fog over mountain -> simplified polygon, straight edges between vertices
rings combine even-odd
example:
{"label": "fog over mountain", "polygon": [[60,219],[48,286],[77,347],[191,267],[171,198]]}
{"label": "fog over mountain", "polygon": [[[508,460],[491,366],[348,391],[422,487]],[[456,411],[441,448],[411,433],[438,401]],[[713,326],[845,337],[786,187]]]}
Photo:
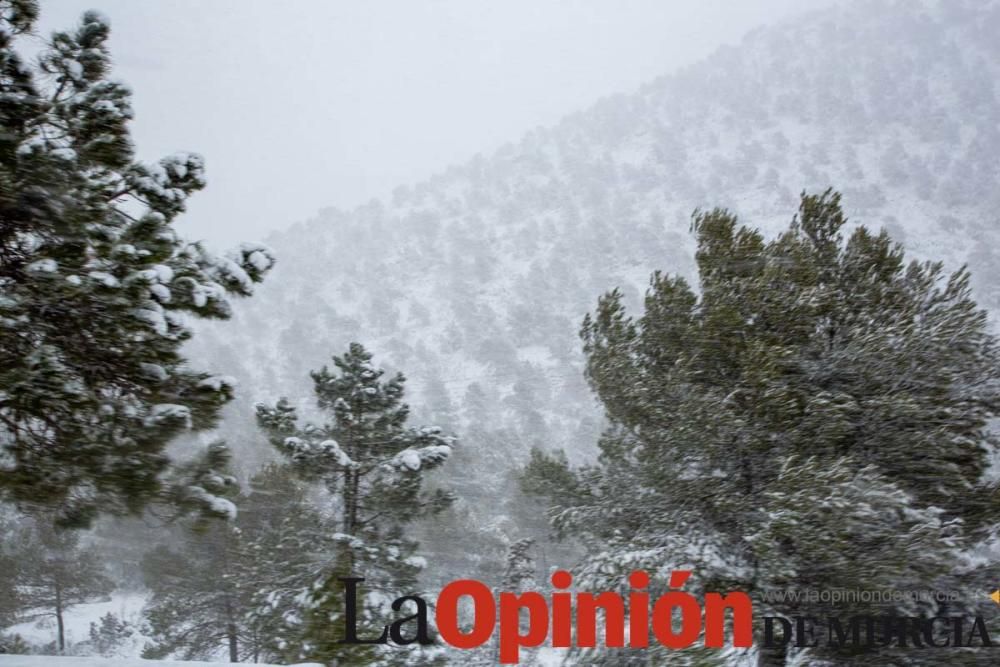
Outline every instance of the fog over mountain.
{"label": "fog over mountain", "polygon": [[464,0],[345,2],[297,0],[292,10],[278,12],[268,0],[136,2],[129,0],[42,0],[39,35],[73,24],[86,9],[98,9],[111,20],[115,75],[133,84],[136,116],[132,125],[141,159],[155,160],[176,150],[194,150],[205,157],[209,187],[192,198],[177,228],[186,238],[203,239],[222,247],[246,240],[258,241],[270,231],[310,217],[322,206],[352,207],[388,193],[399,183],[418,181],[479,151],[490,152],[529,129],[556,122],[564,113],[586,106],[602,94],[625,92],[662,73],[704,57],[718,45],[735,43],[752,28],[835,0],[700,0],[696,3],[649,0],[559,2]]}
{"label": "fog over mountain", "polygon": [[796,210],[799,193],[839,189],[852,223],[887,229],[914,258],[937,257],[953,268],[969,263],[981,304],[1000,307],[997,258],[1000,158],[1000,41],[1000,2],[952,1],[942,2],[856,2],[751,32],[737,47],[723,48],[702,62],[650,82],[632,94],[606,98],[550,127],[533,131],[491,155],[477,155],[423,183],[400,185],[390,198],[347,211],[330,209],[269,239],[280,263],[254,300],[240,304],[233,322],[203,327],[190,350],[197,362],[237,377],[241,388],[221,431],[247,465],[272,456],[252,422],[252,403],[286,396],[306,407],[311,406],[309,373],[357,339],[383,364],[405,372],[416,420],[441,425],[459,436],[458,459],[470,463],[471,477],[457,484],[470,512],[504,540],[516,539],[521,529],[509,516],[523,502],[509,474],[524,463],[530,448],[565,449],[572,461],[592,458],[603,419],[583,377],[578,328],[600,294],[618,286],[633,305],[640,301],[652,270],[693,276],[692,211],[722,206],[769,233],[787,223]]}

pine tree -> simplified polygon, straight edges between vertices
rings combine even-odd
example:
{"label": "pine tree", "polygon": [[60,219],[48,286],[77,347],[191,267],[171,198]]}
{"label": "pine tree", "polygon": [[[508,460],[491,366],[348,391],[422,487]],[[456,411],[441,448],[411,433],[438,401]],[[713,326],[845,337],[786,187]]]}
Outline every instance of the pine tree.
{"label": "pine tree", "polygon": [[[986,331],[986,314],[973,302],[965,269],[946,275],[940,263],[905,262],[903,251],[888,236],[857,227],[846,239],[839,194],[806,195],[789,229],[770,243],[722,209],[695,215],[700,294],[681,279],[654,273],[640,318],[629,317],[617,290],[605,295],[582,329],[589,381],[603,403],[611,425],[600,441],[600,463],[572,472],[564,462],[537,453],[527,471],[526,486],[554,497],[553,516],[559,529],[589,541],[595,548],[581,575],[618,585],[632,568],[661,573],[679,565],[693,569],[700,585],[713,590],[818,589],[970,590],[961,605],[903,603],[876,611],[905,614],[972,611],[979,602],[971,590],[983,572],[964,566],[961,555],[995,531],[997,485],[983,477],[997,443],[987,428],[1000,406],[1000,370],[995,339]],[[853,664],[930,663],[917,652],[904,655],[887,649],[853,657]],[[823,615],[823,608],[805,606],[769,608],[758,598],[758,612]],[[785,664],[791,655],[760,653],[760,664]],[[841,614],[875,612],[869,605],[839,607]],[[981,654],[956,652],[955,661],[982,661]],[[822,660],[820,648],[809,659]]]}
{"label": "pine tree", "polygon": [[109,612],[100,618],[99,623],[91,622],[89,633],[91,646],[96,653],[104,657],[112,657],[120,655],[124,644],[136,631],[131,624],[124,620],[119,618],[113,612]]}
{"label": "pine tree", "polygon": [[[284,466],[271,464],[251,478],[249,492],[238,496],[234,483],[229,485],[228,500],[239,504],[239,514],[229,521],[214,519],[187,519],[167,545],[160,545],[145,556],[143,566],[147,586],[153,595],[145,611],[154,641],[143,654],[148,658],[214,659],[226,655],[232,662],[281,660],[289,629],[294,623],[296,597],[312,582],[317,566],[323,559],[323,550],[332,544],[329,526],[307,499],[308,489]],[[219,490],[212,490],[218,496],[227,495]]]}
{"label": "pine tree", "polygon": [[39,9],[35,0],[1,0],[0,9],[0,385],[0,455],[11,462],[0,469],[0,493],[23,506],[56,510],[61,524],[84,525],[99,513],[136,513],[162,491],[162,475],[170,463],[164,451],[167,442],[187,428],[210,428],[233,393],[232,380],[186,366],[179,350],[192,333],[184,318],[228,318],[230,296],[249,296],[275,260],[267,248],[247,243],[223,258],[178,237],[171,226],[191,194],[205,186],[202,158],[195,155],[170,156],[153,165],[136,162],[128,128],[132,113],[128,87],[109,78],[108,23],[96,12],[85,13],[77,29],[54,33],[33,67],[16,50],[19,37],[31,31]]}
{"label": "pine tree", "polygon": [[[229,460],[224,445],[216,443],[208,450],[216,454],[213,464],[184,471],[185,476],[191,477],[196,483],[184,487],[188,494],[195,488],[194,501],[209,497],[216,506],[216,516],[190,517],[177,525],[169,545],[160,545],[145,554],[142,563],[143,577],[152,597],[144,610],[154,642],[142,651],[145,658],[156,659],[176,654],[183,659],[211,659],[225,649],[231,662],[239,662],[241,645],[246,636],[243,619],[249,607],[245,590],[241,585],[242,564],[235,501],[239,492],[235,478],[228,474]],[[182,506],[189,498],[177,498],[174,503]]]}
{"label": "pine tree", "polygon": [[507,558],[501,585],[501,590],[507,592],[519,592],[531,589],[535,579],[535,561],[531,552],[535,544],[535,540],[531,538],[524,538],[511,544],[508,550]]}
{"label": "pine tree", "polygon": [[301,596],[314,582],[316,573],[329,561],[329,554],[336,549],[336,526],[316,508],[313,488],[300,480],[287,464],[269,464],[250,480],[250,493],[241,499],[238,523],[241,540],[241,564],[240,581],[249,594],[248,631],[253,635],[255,650],[252,657],[254,661],[277,662],[283,659],[300,631]]}
{"label": "pine tree", "polygon": [[158,660],[173,655],[184,660],[209,660],[225,654],[231,662],[237,662],[247,656],[241,650],[247,637],[243,617],[249,608],[244,589],[240,585],[239,533],[231,523],[211,519],[210,525],[199,531],[188,531],[183,537],[179,548],[160,546],[151,551],[143,560],[143,569],[151,597],[146,609],[146,617],[154,642],[143,651],[143,658]]}
{"label": "pine tree", "polygon": [[31,653],[31,646],[26,642],[22,636],[18,634],[8,635],[0,633],[0,654],[21,655]]}
{"label": "pine tree", "polygon": [[407,428],[409,409],[403,400],[405,378],[400,373],[382,382],[384,371],[371,365],[371,355],[360,344],[352,343],[346,355],[333,357],[334,370],[325,367],[311,374],[319,409],[330,418],[322,424],[298,424],[296,411],[284,398],[273,407],[257,405],[257,420],[277,449],[286,456],[303,479],[321,481],[330,495],[331,509],[339,519],[338,547],[329,566],[316,572],[316,583],[306,592],[301,637],[292,646],[290,658],[323,661],[337,660],[337,664],[417,664],[427,656],[399,647],[373,646],[346,646],[338,643],[343,631],[344,586],[337,578],[354,576],[366,578],[359,596],[359,636],[378,635],[394,614],[388,607],[396,597],[417,593],[418,576],[425,563],[415,555],[417,544],[406,536],[405,525],[438,512],[450,503],[450,495],[440,490],[429,494],[423,490],[424,475],[444,463],[451,453],[452,441],[436,428]]}
{"label": "pine tree", "polygon": [[82,545],[80,532],[53,527],[51,521],[43,519],[27,522],[20,532],[16,548],[18,552],[17,585],[21,619],[52,617],[56,622],[58,651],[63,652],[66,648],[65,613],[74,606],[98,600],[112,593],[113,585],[104,572],[101,554],[93,548]]}

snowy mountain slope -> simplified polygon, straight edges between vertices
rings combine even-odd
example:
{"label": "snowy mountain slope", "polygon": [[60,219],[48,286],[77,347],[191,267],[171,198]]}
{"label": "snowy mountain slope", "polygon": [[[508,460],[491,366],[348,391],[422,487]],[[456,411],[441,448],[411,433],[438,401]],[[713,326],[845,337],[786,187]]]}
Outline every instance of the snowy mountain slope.
{"label": "snowy mountain slope", "polygon": [[1000,308],[1000,263],[995,249],[1000,232],[1000,3],[994,0],[873,1],[850,4],[752,32],[739,46],[722,49],[701,63],[652,82],[634,94],[606,99],[550,128],[537,129],[488,157],[479,156],[424,183],[398,188],[389,201],[374,201],[353,211],[329,210],[270,239],[280,263],[257,297],[240,306],[233,321],[204,327],[189,351],[200,363],[240,379],[241,390],[222,430],[248,467],[270,454],[252,425],[251,404],[284,395],[310,406],[308,372],[359,339],[385,364],[408,374],[416,419],[439,421],[463,436],[456,463],[464,478],[454,481],[487,530],[507,537],[518,530],[512,521],[509,471],[521,464],[531,446],[563,447],[578,460],[590,455],[600,428],[600,413],[583,380],[577,328],[600,294],[618,285],[636,303],[654,269],[692,276],[691,212],[696,208],[729,207],[753,224],[772,232],[792,217],[800,190],[840,189],[853,222],[887,229],[917,258],[938,258],[954,269],[968,261],[983,305]]}

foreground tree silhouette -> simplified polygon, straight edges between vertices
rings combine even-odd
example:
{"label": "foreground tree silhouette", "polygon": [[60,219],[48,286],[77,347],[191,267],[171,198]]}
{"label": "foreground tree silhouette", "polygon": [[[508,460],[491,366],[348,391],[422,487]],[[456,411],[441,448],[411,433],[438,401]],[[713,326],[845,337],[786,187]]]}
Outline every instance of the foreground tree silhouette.
{"label": "foreground tree silhouette", "polygon": [[[333,357],[334,369],[323,368],[311,374],[319,408],[329,419],[321,424],[298,424],[296,411],[285,398],[273,406],[257,405],[257,419],[275,447],[286,456],[303,479],[322,482],[329,493],[332,510],[339,519],[340,532],[334,536],[338,544],[327,566],[316,573],[316,584],[303,593],[301,613],[292,617],[285,642],[289,647],[289,659],[335,662],[339,665],[424,664],[438,660],[437,650],[422,651],[417,643],[408,647],[341,645],[344,634],[344,586],[337,577],[357,576],[367,578],[359,593],[359,637],[378,637],[384,625],[397,617],[414,614],[413,602],[396,611],[389,608],[395,598],[417,592],[417,577],[425,563],[415,555],[416,543],[405,535],[405,525],[418,519],[434,515],[451,504],[451,494],[443,491],[424,492],[424,476],[447,461],[454,441],[436,428],[409,428],[406,424],[410,409],[403,401],[405,379],[401,373],[383,382],[384,371],[371,365],[372,356],[360,344],[352,343],[345,355]],[[417,623],[411,622],[405,632],[415,638]]]}
{"label": "foreground tree silhouette", "polygon": [[[997,343],[987,331],[985,313],[973,302],[965,269],[947,276],[939,263],[905,263],[902,250],[884,233],[875,235],[860,226],[845,239],[839,195],[803,196],[799,214],[788,229],[771,243],[723,209],[695,215],[700,294],[682,279],[654,273],[641,317],[630,318],[617,291],[607,294],[582,327],[588,379],[604,404],[611,424],[601,441],[599,464],[572,472],[563,459],[535,452],[524,482],[528,490],[551,496],[556,527],[589,541],[595,549],[582,574],[618,586],[630,570],[642,567],[661,574],[672,567],[690,566],[701,584],[713,590],[743,590],[756,594],[766,589],[970,590],[984,574],[961,555],[995,531],[996,484],[983,478],[997,443],[986,427],[1000,407]],[[852,613],[961,614],[989,601],[970,592],[959,603],[905,602],[884,606],[842,604],[835,614],[847,617]],[[853,664],[884,664],[897,658],[908,664],[937,664],[938,656],[887,649],[852,656]],[[757,613],[829,615],[831,608],[791,601],[772,606],[756,595]],[[955,665],[985,659],[981,654],[957,651],[948,657]],[[785,664],[786,652],[760,652],[761,664]],[[811,650],[812,660],[822,659],[822,649]]]}
{"label": "foreground tree silhouette", "polygon": [[162,491],[161,475],[168,467],[165,444],[184,429],[212,427],[222,406],[232,397],[232,382],[185,365],[179,347],[192,335],[184,318],[228,318],[230,295],[247,296],[273,264],[272,254],[262,246],[244,245],[225,258],[177,237],[170,223],[184,210],[187,197],[205,185],[200,156],[176,155],[149,166],[135,161],[128,123],[132,116],[128,87],[109,79],[108,23],[94,12],[86,13],[76,30],[54,33],[34,68],[16,51],[17,38],[32,29],[38,6],[31,0],[1,0],[0,5],[0,459],[0,493],[19,504],[57,510],[60,523],[82,526],[100,512],[135,513]]}

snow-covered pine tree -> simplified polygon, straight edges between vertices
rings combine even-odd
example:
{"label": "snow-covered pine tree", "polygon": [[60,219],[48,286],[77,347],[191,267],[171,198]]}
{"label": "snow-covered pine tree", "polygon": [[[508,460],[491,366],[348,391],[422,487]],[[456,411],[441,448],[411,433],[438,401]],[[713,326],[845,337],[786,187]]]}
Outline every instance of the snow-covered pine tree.
{"label": "snow-covered pine tree", "polygon": [[[987,563],[969,564],[968,551],[996,530],[997,485],[984,477],[997,442],[987,427],[1000,408],[1000,367],[995,339],[987,332],[986,315],[973,302],[965,269],[947,276],[939,263],[905,263],[903,251],[888,236],[857,227],[846,239],[839,195],[804,196],[790,228],[770,243],[722,209],[695,215],[700,293],[680,279],[654,273],[640,318],[629,317],[617,290],[605,295],[582,329],[589,379],[612,423],[600,443],[599,463],[573,472],[562,461],[536,453],[528,470],[528,487],[552,495],[556,526],[594,545],[578,580],[618,586],[632,569],[644,568],[654,575],[653,588],[664,586],[663,575],[678,565],[695,570],[691,589],[762,591],[767,589],[970,590]],[[842,604],[837,613],[961,614],[989,601],[971,591],[958,603]],[[852,664],[936,664],[937,656],[883,649],[852,657]],[[830,610],[806,604],[769,606],[757,595],[757,612],[823,615]],[[982,651],[954,651],[951,664],[986,664]],[[761,652],[760,664],[785,665],[794,655]],[[685,661],[682,651],[653,658]],[[798,659],[821,661],[820,648]]]}
{"label": "snow-covered pine tree", "polygon": [[112,612],[108,612],[96,622],[91,622],[89,633],[91,648],[94,652],[103,657],[125,657],[123,653],[124,645],[135,633],[135,629],[129,622],[120,618]]}
{"label": "snow-covered pine tree", "polygon": [[152,594],[145,612],[153,643],[144,648],[143,658],[160,659],[173,656],[183,660],[210,660],[226,655],[232,663],[247,657],[247,638],[243,618],[249,607],[239,580],[241,569],[238,531],[231,523],[216,519],[200,531],[189,531],[172,546],[161,545],[148,553],[142,563],[147,587]]}
{"label": "snow-covered pine tree", "polygon": [[315,489],[303,482],[287,464],[272,463],[266,466],[249,481],[250,492],[239,500],[240,512],[237,522],[241,540],[241,563],[240,580],[248,595],[248,629],[254,636],[254,661],[279,662],[288,652],[288,645],[294,642],[300,629],[302,594],[315,582],[316,572],[324,567],[337,545],[334,538],[337,528],[331,519],[320,512],[315,501]]}
{"label": "snow-covered pine tree", "polygon": [[154,659],[176,656],[183,660],[212,659],[225,653],[233,663],[253,654],[252,633],[247,631],[245,618],[250,608],[248,590],[242,583],[243,567],[240,530],[231,519],[235,519],[233,500],[238,496],[238,486],[221,472],[212,470],[201,476],[207,480],[201,486],[217,503],[228,505],[218,511],[230,520],[213,517],[190,519],[176,526],[169,543],[152,548],[143,558],[142,569],[146,585],[152,595],[144,611],[153,641],[143,652],[143,658]]}
{"label": "snow-covered pine tree", "polygon": [[531,538],[523,538],[510,545],[508,549],[507,558],[500,590],[508,592],[520,592],[526,590],[530,590],[535,582],[535,560],[532,553],[536,541]]}
{"label": "snow-covered pine tree", "polygon": [[128,123],[132,117],[129,88],[109,78],[108,22],[95,12],[87,12],[76,29],[52,34],[35,67],[17,51],[18,38],[31,31],[39,9],[35,0],[0,0],[0,457],[0,493],[19,504],[57,510],[59,522],[81,526],[100,513],[135,513],[161,492],[161,475],[170,465],[164,449],[168,441],[186,428],[210,428],[233,391],[232,381],[185,365],[179,349],[192,334],[183,318],[228,318],[231,296],[248,296],[275,262],[270,250],[246,243],[226,257],[179,238],[171,226],[191,194],[205,186],[201,157],[177,154],[152,165],[135,161]]}
{"label": "snow-covered pine tree", "polygon": [[425,474],[447,461],[454,441],[436,428],[411,428],[406,425],[409,409],[403,400],[405,379],[401,373],[383,381],[384,371],[371,365],[372,355],[357,343],[352,343],[345,355],[333,357],[334,370],[325,367],[311,374],[319,409],[330,418],[321,424],[299,424],[295,409],[284,398],[274,406],[257,405],[258,422],[278,451],[285,455],[302,478],[322,482],[329,493],[332,511],[338,518],[337,548],[328,567],[316,569],[314,585],[304,592],[301,635],[290,646],[289,658],[320,661],[335,661],[342,665],[419,664],[436,660],[435,651],[422,651],[419,646],[347,645],[338,643],[344,636],[344,585],[337,578],[354,576],[367,579],[359,588],[358,635],[363,638],[378,637],[383,627],[400,614],[410,614],[413,602],[394,612],[389,607],[395,598],[417,592],[418,576],[425,562],[415,554],[417,544],[406,536],[406,524],[434,514],[451,503],[451,495],[440,490],[428,494],[423,487]]}
{"label": "snow-covered pine tree", "polygon": [[227,483],[227,489],[211,488],[211,493],[221,501],[238,503],[240,509],[237,517],[226,522],[216,518],[190,517],[174,529],[169,542],[148,552],[143,563],[146,584],[153,595],[145,610],[155,643],[144,652],[149,659],[176,656],[186,659],[212,659],[226,656],[233,661],[269,662],[282,659],[289,626],[293,626],[299,594],[312,582],[332,543],[332,529],[310,501],[308,488],[284,465],[270,464],[251,478],[248,492],[237,496],[235,484]]}
{"label": "snow-covered pine tree", "polygon": [[0,654],[20,655],[24,654],[28,654],[32,652],[32,646],[19,634],[7,635],[0,632]]}
{"label": "snow-covered pine tree", "polygon": [[66,611],[77,605],[99,600],[112,592],[113,584],[105,574],[102,555],[95,549],[81,544],[81,535],[78,531],[56,528],[49,519],[25,520],[16,535],[18,599],[21,619],[52,617],[56,623],[56,646],[60,653],[66,649],[65,617]]}

